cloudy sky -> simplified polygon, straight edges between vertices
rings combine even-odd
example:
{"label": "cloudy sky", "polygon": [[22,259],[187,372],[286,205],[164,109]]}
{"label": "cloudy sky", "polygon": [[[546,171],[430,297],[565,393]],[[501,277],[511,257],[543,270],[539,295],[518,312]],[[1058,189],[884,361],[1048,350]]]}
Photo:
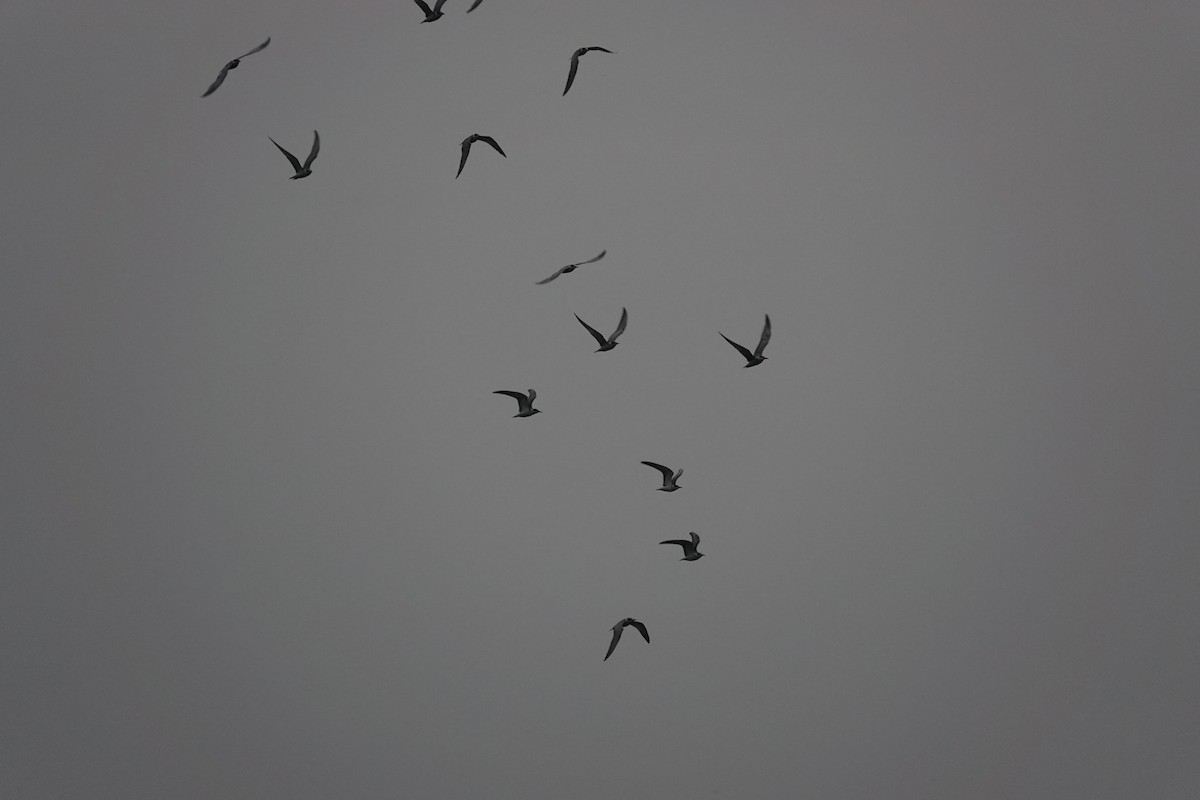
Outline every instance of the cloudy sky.
{"label": "cloudy sky", "polygon": [[[1200,14],[1195,3],[578,0],[451,0],[433,25],[408,0],[6,1],[0,8],[4,236],[0,237],[0,708],[0,795],[19,799],[718,798],[1184,800],[1200,793],[1199,589],[1200,307]],[[766,363],[751,370],[717,332],[753,347],[767,312],[775,323]],[[298,182],[268,137],[304,157],[316,128],[323,142],[312,176]],[[608,333],[625,306],[631,321],[618,349],[600,355],[575,314]],[[647,623],[651,644],[628,632],[606,663],[610,626],[627,615]],[[658,541],[699,532],[706,558],[690,564]],[[508,158],[477,145],[458,180],[459,143],[472,132],[495,136]],[[201,100],[223,63],[271,36],[272,42]],[[543,413],[525,420],[497,389],[533,389]],[[665,494],[644,459],[686,469],[680,492]],[[585,55],[571,93],[561,96],[572,50],[591,44],[617,51]],[[609,256],[543,287],[533,282],[605,248]]]}

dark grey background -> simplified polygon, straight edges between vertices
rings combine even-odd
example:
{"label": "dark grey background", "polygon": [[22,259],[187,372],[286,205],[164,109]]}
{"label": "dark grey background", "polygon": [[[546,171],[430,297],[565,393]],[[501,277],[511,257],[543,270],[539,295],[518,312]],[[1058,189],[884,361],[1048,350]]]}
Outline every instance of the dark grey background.
{"label": "dark grey background", "polygon": [[[1197,489],[1200,13],[1193,2],[565,2],[561,0],[452,0],[434,25],[411,2],[7,2],[0,6],[2,405],[0,792],[5,798],[973,798],[1195,798],[1200,788]],[[767,363],[750,371],[716,331],[753,346],[765,311],[776,323]],[[296,183],[268,136],[303,156],[317,128],[325,144],[311,177]],[[625,305],[632,321],[619,349],[600,356],[573,313],[608,333]],[[510,158],[478,149],[456,182],[459,141],[474,131],[496,137]],[[652,645],[630,634],[603,664],[611,624],[628,614],[647,622]],[[274,41],[201,101],[222,63],[271,35]],[[495,389],[538,389],[543,414],[524,421]],[[683,492],[660,494],[646,459],[684,467]],[[657,541],[699,531],[707,558],[691,564]],[[618,51],[585,56],[571,94],[561,97],[571,51],[587,44]],[[532,282],[605,248],[609,258],[541,288]]]}

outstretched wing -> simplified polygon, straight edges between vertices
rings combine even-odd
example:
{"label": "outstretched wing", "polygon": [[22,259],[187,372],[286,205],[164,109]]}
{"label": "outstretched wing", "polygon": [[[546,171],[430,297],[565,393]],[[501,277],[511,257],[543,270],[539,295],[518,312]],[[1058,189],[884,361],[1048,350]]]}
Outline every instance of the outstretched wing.
{"label": "outstretched wing", "polygon": [[609,648],[604,658],[605,662],[615,649],[623,631],[623,625],[619,624],[613,628],[613,636]]}
{"label": "outstretched wing", "polygon": [[754,354],[755,356],[760,357],[771,337],[771,323],[769,315],[765,315],[765,322],[761,337]]}
{"label": "outstretched wing", "polygon": [[268,37],[264,42],[253,49],[242,55],[235,60],[239,60],[248,56],[259,52],[267,47],[270,43],[271,39]]}
{"label": "outstretched wing", "polygon": [[460,164],[456,178],[460,176],[467,160],[472,141],[469,138],[462,143],[462,146]]}
{"label": "outstretched wing", "polygon": [[605,52],[611,54],[615,54],[615,52],[607,49],[603,47],[595,46],[591,46],[586,48],[587,51],[600,51]]}
{"label": "outstretched wing", "polygon": [[618,326],[610,338],[610,341],[615,342],[618,337],[625,331],[628,319],[627,309],[623,308],[621,317]]}
{"label": "outstretched wing", "polygon": [[552,281],[558,277],[566,271],[566,267],[558,270],[550,276],[540,281],[534,282],[538,285],[543,285]]}
{"label": "outstretched wing", "polygon": [[671,469],[663,465],[647,461],[642,461],[641,463],[656,469],[663,474],[664,486],[669,485],[669,483],[674,474]]}
{"label": "outstretched wing", "polygon": [[636,628],[637,628],[647,643],[649,644],[650,640],[646,626],[642,623],[636,620],[632,620],[628,623]]}
{"label": "outstretched wing", "polygon": [[431,16],[432,12],[429,6],[422,0],[414,0],[416,3],[425,14],[427,16]]}
{"label": "outstretched wing", "polygon": [[523,410],[526,406],[527,403],[531,405],[533,400],[527,398],[526,395],[519,392],[508,390],[497,390],[492,393],[506,395],[516,399],[519,405],[519,410]]}
{"label": "outstretched wing", "polygon": [[303,165],[304,169],[308,169],[317,156],[320,148],[320,140],[318,132],[314,129],[314,140],[311,151]]}
{"label": "outstretched wing", "polygon": [[571,266],[579,266],[593,263],[598,261],[605,257],[606,253],[606,250],[602,250],[600,254],[593,258],[585,261],[579,262]]}
{"label": "outstretched wing", "polygon": [[572,85],[577,72],[579,61],[579,56],[574,54],[571,58],[570,70],[566,84],[563,93],[563,97],[568,92]]}
{"label": "outstretched wing", "polygon": [[692,542],[688,540],[664,540],[659,543],[662,544],[673,544],[681,546],[686,554],[692,546]]}
{"label": "outstretched wing", "polygon": [[695,532],[690,532],[691,541],[694,548],[699,545],[700,538]]}
{"label": "outstretched wing", "polygon": [[229,71],[229,67],[228,64],[222,68],[217,78],[216,79],[205,92],[201,97],[207,97],[217,90],[219,87],[225,80]]}
{"label": "outstretched wing", "polygon": [[580,324],[584,326],[597,342],[602,347],[608,343],[604,336],[598,331],[589,325],[576,315],[575,315]]}
{"label": "outstretched wing", "polygon": [[442,7],[447,0],[438,0],[435,4],[433,9],[434,13],[440,12]]}
{"label": "outstretched wing", "polygon": [[531,407],[537,396],[537,391],[531,388],[528,392],[528,401]]}
{"label": "outstretched wing", "polygon": [[469,13],[477,8],[483,0],[475,0],[475,2],[467,9],[467,13]]}
{"label": "outstretched wing", "polygon": [[296,172],[300,172],[302,168],[297,158],[271,138],[269,138],[272,142],[285,156],[294,168]]}
{"label": "outstretched wing", "polygon": [[727,342],[740,352],[747,361],[752,361],[754,357],[752,353],[748,349],[724,336],[724,334],[720,334]]}
{"label": "outstretched wing", "polygon": [[478,139],[487,143],[503,156],[506,157],[505,153],[498,144],[495,139],[489,136],[479,136]]}

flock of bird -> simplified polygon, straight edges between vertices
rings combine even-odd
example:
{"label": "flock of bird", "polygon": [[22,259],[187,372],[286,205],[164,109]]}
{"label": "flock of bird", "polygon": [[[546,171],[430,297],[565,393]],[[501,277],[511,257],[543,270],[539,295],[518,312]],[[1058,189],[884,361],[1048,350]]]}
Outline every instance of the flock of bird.
{"label": "flock of bird", "polygon": [[[289,180],[302,179],[312,174],[312,165],[320,150],[320,135],[315,129],[313,143],[304,163],[269,136],[271,141],[287,159],[294,171]],[[771,337],[771,320],[767,314],[758,344],[753,351],[721,334],[720,335],[746,359],[745,368],[757,366],[767,359],[763,352]],[[622,308],[620,320],[613,333],[606,337],[576,315],[576,319],[594,338],[600,347],[594,352],[607,352],[615,348],[628,323],[628,309]],[[202,97],[209,97],[225,82],[230,71],[237,68],[243,59],[266,49],[272,40],[268,37],[263,43],[226,63]],[[509,390],[498,390],[493,393],[511,397],[519,403],[516,418],[529,418],[541,412],[532,406],[538,394],[531,388],[527,393]],[[649,644],[650,639],[646,624],[628,616],[612,626],[612,637],[604,661],[612,655],[626,626],[633,626]],[[472,144],[484,141],[503,157],[508,158],[500,145],[490,136],[472,134],[461,142],[461,156],[456,179],[463,173]],[[697,561],[705,555],[697,550],[701,538],[694,532],[690,532],[689,539],[665,539],[660,544],[681,546],[683,554],[682,561]],[[662,474],[662,485],[657,491],[674,492],[680,489],[678,482],[683,472],[652,461],[641,461]],[[612,50],[597,46],[579,47],[571,56],[568,76],[563,92],[564,97],[575,81],[581,57],[591,51],[615,54]],[[591,259],[566,265],[535,284],[544,285],[585,265],[594,263],[604,258],[608,250],[604,250]],[[421,23],[433,22],[442,18],[446,0],[437,0],[432,8],[422,0],[413,0],[425,15]],[[467,13],[475,10],[483,0],[474,0]]]}

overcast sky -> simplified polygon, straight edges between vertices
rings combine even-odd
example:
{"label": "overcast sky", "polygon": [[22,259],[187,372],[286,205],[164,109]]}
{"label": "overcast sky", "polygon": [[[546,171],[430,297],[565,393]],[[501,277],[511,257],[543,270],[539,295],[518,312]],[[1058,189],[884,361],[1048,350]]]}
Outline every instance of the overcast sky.
{"label": "overcast sky", "polygon": [[[835,800],[1189,800],[1200,795],[1200,501],[1200,149],[1200,11],[1194,2],[535,0],[450,0],[432,25],[409,0],[5,1],[0,8],[0,139],[3,143],[0,254],[0,795],[17,800],[795,798]],[[775,324],[765,363],[750,370],[717,331],[753,348],[766,312]],[[268,136],[304,158],[316,128],[323,142],[311,176],[297,182]],[[574,315],[609,333],[625,306],[631,321],[619,347],[601,355]],[[629,615],[648,625],[651,644],[629,631],[606,662],[611,625]],[[459,142],[473,132],[496,137],[508,158],[477,144],[458,180]],[[498,389],[532,389],[543,412],[526,420]],[[561,96],[573,50],[594,44],[616,52],[586,54],[570,94]],[[605,248],[608,257],[542,287],[533,282]],[[204,100],[222,64],[271,36]],[[670,495],[644,459],[686,470]],[[699,562],[659,540],[701,535]]]}

